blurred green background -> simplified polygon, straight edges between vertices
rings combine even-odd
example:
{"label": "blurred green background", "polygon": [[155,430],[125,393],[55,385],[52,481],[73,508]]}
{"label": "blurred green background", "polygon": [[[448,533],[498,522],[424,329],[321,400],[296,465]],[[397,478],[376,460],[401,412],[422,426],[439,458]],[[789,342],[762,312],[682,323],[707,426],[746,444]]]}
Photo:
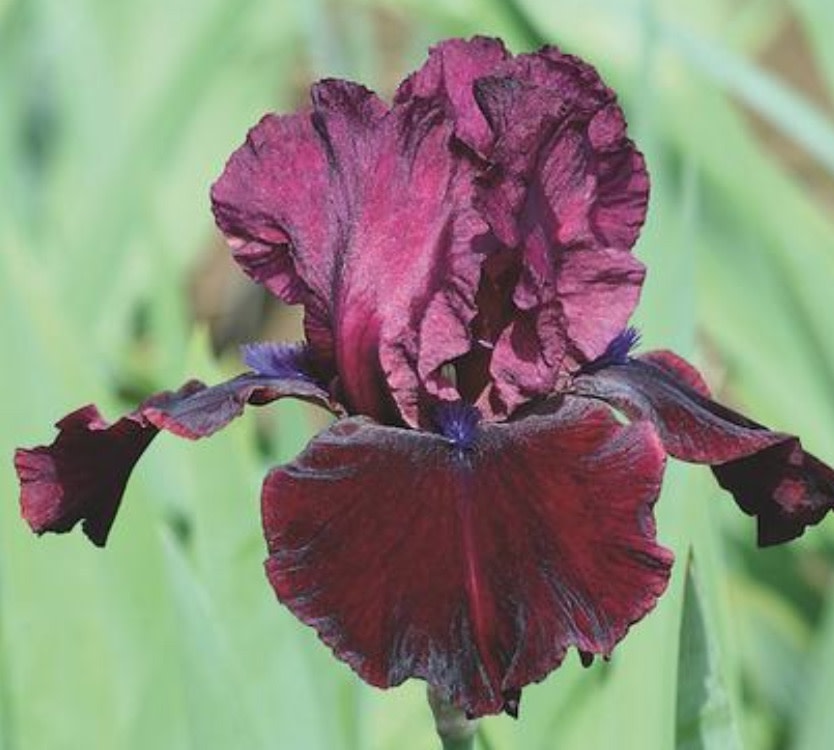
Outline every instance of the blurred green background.
{"label": "blurred green background", "polygon": [[[646,347],[669,346],[697,361],[720,396],[770,425],[800,433],[809,449],[834,462],[834,107],[834,4],[827,0],[391,0],[0,0],[0,450],[5,462],[0,478],[0,750],[245,749],[409,750],[436,746],[421,683],[384,693],[363,685],[275,601],[263,574],[257,493],[266,467],[294,455],[312,433],[314,415],[292,402],[255,412],[209,441],[191,444],[162,435],[134,474],[107,550],[94,549],[80,534],[36,540],[19,518],[12,448],[52,441],[51,423],[75,407],[94,400],[113,418],[150,391],[175,386],[191,375],[212,382],[235,370],[234,345],[240,341],[293,334],[293,316],[267,303],[232,265],[212,224],[207,191],[228,156],[263,112],[297,107],[311,81],[324,76],[353,77],[385,93],[423,60],[428,45],[450,35],[500,34],[516,52],[553,42],[592,61],[621,95],[634,137],[647,156],[653,179],[652,210],[637,252],[650,268],[639,317]],[[632,631],[608,663],[582,670],[574,653],[546,682],[525,691],[520,720],[488,718],[478,739],[482,750],[729,748],[821,750],[834,746],[834,519],[788,547],[757,551],[753,525],[714,484],[707,469],[672,464],[659,507],[660,537],[678,555],[673,582],[657,609]]]}

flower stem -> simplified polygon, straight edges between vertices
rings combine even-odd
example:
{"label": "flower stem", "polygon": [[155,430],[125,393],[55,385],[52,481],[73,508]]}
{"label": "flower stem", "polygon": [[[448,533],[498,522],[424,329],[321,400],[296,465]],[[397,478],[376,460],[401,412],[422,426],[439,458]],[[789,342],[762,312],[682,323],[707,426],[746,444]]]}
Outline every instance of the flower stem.
{"label": "flower stem", "polygon": [[459,740],[449,739],[442,739],[442,746],[443,750],[474,750],[474,735],[472,735],[467,738]]}
{"label": "flower stem", "polygon": [[439,694],[433,687],[429,686],[427,691],[429,704],[434,716],[437,733],[441,740],[443,750],[473,750],[475,737],[478,726],[478,721],[468,719],[463,711],[452,705]]}

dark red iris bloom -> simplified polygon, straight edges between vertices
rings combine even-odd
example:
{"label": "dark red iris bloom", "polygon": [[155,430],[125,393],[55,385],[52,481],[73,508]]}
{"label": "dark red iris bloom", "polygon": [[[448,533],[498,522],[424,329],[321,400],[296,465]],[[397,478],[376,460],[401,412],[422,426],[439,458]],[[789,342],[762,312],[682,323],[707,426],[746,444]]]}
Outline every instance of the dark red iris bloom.
{"label": "dark red iris bloom", "polygon": [[197,382],[154,396],[111,425],[90,405],[63,418],[54,444],[16,453],[24,517],[36,532],[68,530],[80,521],[93,543],[104,545],[132,467],[160,428],[191,439],[213,434],[251,405],[291,395],[318,403],[339,417],[297,459],[267,475],[262,496],[268,577],[278,597],[367,682],[384,688],[418,676],[472,716],[517,709],[521,689],[557,668],[572,645],[587,659],[609,654],[631,625],[651,610],[667,583],[673,556],[656,542],[652,507],[659,493],[666,455],[708,465],[744,511],[757,518],[760,544],[773,544],[797,537],[834,505],[834,472],[802,449],[798,438],[763,427],[712,401],[697,371],[669,351],[633,356],[636,335],[626,326],[638,300],[645,269],[631,252],[645,215],[649,186],[644,160],[629,138],[614,94],[587,63],[551,48],[513,58],[498,40],[447,41],[433,48],[425,65],[401,84],[390,106],[360,85],[332,79],[313,86],[311,107],[293,115],[264,117],[232,157],[211,192],[215,216],[244,272],[287,303],[304,305],[306,342],[296,345],[255,345],[244,350],[249,372],[212,388]]}

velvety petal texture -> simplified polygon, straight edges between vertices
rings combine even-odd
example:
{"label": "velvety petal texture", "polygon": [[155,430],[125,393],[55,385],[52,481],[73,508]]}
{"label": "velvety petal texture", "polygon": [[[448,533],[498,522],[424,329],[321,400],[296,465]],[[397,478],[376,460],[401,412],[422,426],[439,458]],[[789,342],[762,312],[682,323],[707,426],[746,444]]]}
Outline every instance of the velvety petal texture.
{"label": "velvety petal texture", "polygon": [[94,544],[104,545],[133,467],[160,429],[193,440],[211,435],[253,406],[291,395],[322,406],[338,417],[296,460],[271,472],[262,485],[262,516],[268,551],[266,572],[278,598],[366,681],[382,688],[420,677],[443,699],[473,715],[517,711],[522,689],[557,667],[574,646],[584,664],[611,651],[665,590],[673,556],[656,542],[653,512],[667,455],[711,465],[719,482],[758,523],[759,541],[767,545],[795,538],[834,507],[834,471],[804,450],[797,437],[772,431],[713,401],[698,371],[669,351],[633,356],[639,336],[626,326],[638,301],[645,270],[631,252],[646,215],[649,181],[643,157],[629,138],[618,100],[590,65],[553,47],[513,57],[499,40],[479,37],[436,44],[422,68],[401,83],[390,105],[359,84],[329,79],[312,86],[309,106],[294,114],[264,116],[230,158],[211,193],[215,218],[243,272],[283,301],[304,307],[304,341],[294,344],[258,343],[242,348],[248,372],[211,388],[193,380],[178,391],[157,394],[111,425],[90,405],[63,418],[53,444],[16,452],[23,516],[36,533],[68,531],[79,522]]}
{"label": "velvety petal texture", "polygon": [[479,204],[501,243],[518,250],[518,276],[510,304],[505,307],[506,325],[495,342],[491,369],[498,395],[510,410],[533,397],[554,391],[564,373],[599,356],[613,337],[623,329],[637,303],[644,276],[644,268],[630,253],[646,214],[649,184],[643,158],[626,135],[625,120],[612,92],[602,84],[592,67],[550,48],[539,53],[515,58],[496,74],[475,83],[476,96],[496,135],[489,172],[480,183]]}
{"label": "velvety petal texture", "polygon": [[709,399],[709,391],[699,373],[681,358],[669,352],[654,352],[578,377],[574,385],[577,393],[600,399],[614,406],[633,419],[650,420],[654,423],[667,451],[681,460],[710,464],[721,486],[731,492],[742,509],[757,518],[759,544],[766,545],[783,542],[801,535],[806,526],[817,523],[834,505],[834,471],[803,449],[798,437],[771,430]]}
{"label": "velvety petal texture", "polygon": [[21,513],[35,533],[69,531],[80,521],[87,537],[96,545],[104,546],[119,507],[126,483],[135,465],[159,430],[144,417],[143,409],[164,407],[177,400],[186,399],[204,386],[191,381],[175,393],[164,393],[153,396],[135,411],[112,424],[103,419],[95,405],[88,405],[69,414],[56,424],[59,433],[52,445],[16,450],[15,465],[21,486]]}
{"label": "velvety petal texture", "polygon": [[[649,183],[643,159],[625,133],[625,121],[614,96],[590,66],[553,48],[512,58],[499,41],[477,37],[469,41],[451,40],[433,47],[426,65],[402,83],[390,108],[361,86],[328,80],[313,87],[311,110],[286,117],[269,116],[251,131],[246,144],[233,155],[212,193],[215,215],[244,270],[287,302],[305,304],[307,336],[321,371],[338,379],[339,394],[351,413],[362,413],[384,423],[426,427],[433,399],[453,400],[461,395],[443,367],[478,349],[477,359],[493,381],[482,407],[503,417],[529,399],[551,394],[569,370],[600,355],[608,342],[624,326],[637,301],[644,271],[630,252],[645,215]],[[495,264],[512,287],[493,290],[486,277],[497,275]]]}
{"label": "velvety petal texture", "polygon": [[111,424],[104,420],[95,405],[86,406],[70,414],[56,424],[59,432],[52,445],[16,450],[15,465],[21,486],[21,512],[35,533],[70,531],[79,521],[87,537],[98,546],[104,545],[120,505],[127,481],[136,463],[161,428],[186,438],[195,439],[211,435],[242,413],[245,404],[262,405],[285,396],[293,396],[317,402],[335,411],[339,409],[321,388],[305,379],[283,379],[249,373],[213,387],[192,380],[176,392],[164,392],[150,397],[134,411]]}
{"label": "velvety petal texture", "polygon": [[189,439],[197,439],[210,436],[241,415],[246,404],[260,406],[288,396],[316,403],[335,413],[343,413],[341,406],[332,400],[321,387],[305,379],[278,378],[252,373],[246,373],[212,387],[204,387],[186,398],[148,406],[142,410],[143,416],[157,427]]}
{"label": "velvety petal texture", "polygon": [[521,688],[542,678],[561,662],[569,645],[589,654],[608,655],[630,626],[652,608],[665,587],[672,557],[656,543],[652,507],[659,490],[665,457],[654,431],[648,424],[620,425],[606,407],[569,398],[555,413],[502,424],[483,423],[475,429],[464,411],[449,422],[464,427],[465,440],[380,426],[361,418],[344,419],[317,437],[295,462],[274,470],[265,480],[262,499],[263,520],[270,555],[265,568],[278,597],[366,680],[378,686],[393,686],[412,676],[421,677],[472,716],[515,709]]}
{"label": "velvety petal texture", "polygon": [[453,398],[454,385],[441,376],[441,365],[469,350],[468,322],[475,316],[475,298],[482,260],[476,241],[488,228],[472,206],[474,166],[452,155],[453,125],[438,100],[413,98],[390,110],[365,88],[340,81],[326,81],[314,87],[312,112],[288,117],[267,117],[251,131],[246,144],[233,155],[212,193],[216,217],[246,271],[288,302],[304,302],[312,355],[322,369],[338,377],[339,393],[350,410],[396,424],[401,418],[413,426],[426,421],[419,408],[425,394]]}
{"label": "velvety petal texture", "polygon": [[426,63],[400,85],[394,99],[395,103],[405,103],[417,98],[429,99],[442,102],[448,117],[454,121],[456,137],[477,154],[486,159],[494,140],[495,136],[475,98],[474,85],[477,80],[495,70],[512,57],[499,39],[475,37],[471,40],[453,39],[445,41],[431,48]]}

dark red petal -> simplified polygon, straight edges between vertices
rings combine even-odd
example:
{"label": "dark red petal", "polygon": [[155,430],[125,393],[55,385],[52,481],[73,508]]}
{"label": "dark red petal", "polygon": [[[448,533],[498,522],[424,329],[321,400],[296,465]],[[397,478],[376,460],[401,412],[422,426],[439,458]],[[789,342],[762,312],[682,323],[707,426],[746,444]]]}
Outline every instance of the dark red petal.
{"label": "dark red petal", "polygon": [[156,426],[188,439],[198,439],[212,435],[243,413],[245,405],[264,405],[287,396],[309,401],[338,414],[344,413],[340,405],[333,401],[321,387],[308,380],[270,377],[251,373],[246,373],[213,387],[205,387],[185,398],[147,406],[141,409],[142,416]]}
{"label": "dark red petal", "polygon": [[801,536],[807,526],[818,524],[834,505],[834,470],[803,449],[798,438],[791,437],[784,441],[751,456],[711,467],[721,487],[732,493],[740,507],[747,513],[757,517],[757,539],[761,546],[779,544]]}
{"label": "dark red petal", "polygon": [[[748,457],[713,466],[712,470],[721,486],[731,492],[744,512],[758,517],[758,543],[765,546],[786,542],[801,535],[806,527],[818,523],[834,505],[834,470],[812,455],[804,451],[798,438],[791,438]],[[667,371],[704,397],[710,398],[710,390],[700,373],[680,356],[668,351],[648,352],[641,358]]]}
{"label": "dark red petal", "polygon": [[[452,152],[453,127],[440,100],[413,98],[389,110],[365,88],[340,81],[326,81],[313,88],[313,113],[285,118],[267,118],[250,133],[248,143],[234,154],[212,192],[218,222],[234,245],[256,243],[256,269],[267,269],[261,279],[289,301],[302,301],[306,307],[306,327],[314,358],[330,361],[349,409],[389,422],[400,422],[397,412],[411,425],[426,420],[420,415],[421,393],[427,392],[445,397],[455,395],[440,375],[442,364],[466,352],[471,345],[468,324],[475,315],[474,299],[482,257],[474,248],[475,240],[487,227],[471,205],[473,165]],[[289,285],[285,259],[307,292]],[[272,247],[269,263],[261,260],[262,249]]]}
{"label": "dark red petal", "polygon": [[245,143],[230,158],[222,175],[211,188],[212,206],[218,226],[226,236],[236,260],[247,274],[289,304],[307,302],[312,294],[304,273],[315,274],[315,253],[328,246],[327,223],[316,220],[317,198],[326,192],[329,178],[326,158],[307,112],[283,117],[268,114],[249,132]]}
{"label": "dark red petal", "polygon": [[711,399],[711,392],[709,387],[700,372],[683,358],[673,352],[666,350],[655,350],[639,356],[639,360],[656,366],[666,371],[672,378],[682,382],[702,396]]}
{"label": "dark red petal", "polygon": [[426,64],[400,84],[394,99],[395,104],[403,104],[414,98],[425,98],[443,102],[448,116],[455,122],[456,136],[478,153],[484,154],[493,140],[493,135],[482,112],[474,98],[473,85],[476,79],[493,74],[500,64],[509,58],[509,54],[500,40],[482,37],[476,37],[470,40],[454,39],[447,40],[431,48]]}
{"label": "dark red petal", "polygon": [[806,526],[817,523],[834,505],[834,471],[803,449],[797,436],[772,431],[740,414],[711,400],[706,385],[698,372],[681,358],[669,352],[656,352],[576,378],[576,393],[607,401],[633,419],[650,420],[655,424],[665,447],[671,455],[686,461],[710,464],[721,486],[731,492],[739,505],[747,513],[757,517],[759,543],[763,545],[779,543],[801,535]]}
{"label": "dark red petal", "polygon": [[676,458],[697,463],[718,464],[750,455],[788,439],[786,435],[769,431],[737,413],[701,395],[650,358],[636,357],[621,365],[615,365],[577,378],[574,385],[577,393],[598,398],[614,406],[633,419],[650,420],[654,423],[667,451]]}
{"label": "dark red petal", "polygon": [[520,688],[543,677],[560,664],[569,645],[588,653],[608,655],[630,626],[648,612],[666,586],[672,555],[656,544],[652,507],[660,487],[665,455],[649,424],[619,425],[608,408],[569,398],[553,415],[528,417],[511,423],[483,423],[463,442],[428,433],[379,426],[360,417],[341,421],[317,437],[296,461],[274,470],[265,480],[262,501],[264,528],[270,554],[265,567],[278,597],[368,682],[385,688],[411,677],[421,677],[474,717],[517,705]]}
{"label": "dark red petal", "polygon": [[134,412],[111,425],[103,419],[95,406],[89,405],[70,414],[55,425],[60,432],[52,445],[16,450],[15,465],[21,486],[21,512],[35,533],[68,531],[82,520],[84,532],[93,543],[99,546],[104,545],[119,507],[126,483],[133,468],[159,430],[143,416],[143,409],[162,406],[186,397],[204,386],[192,380],[176,393],[167,392],[155,395]]}
{"label": "dark red petal", "polygon": [[[505,246],[518,249],[519,274],[512,298],[515,309],[505,322],[508,334],[499,339],[492,371],[499,395],[510,411],[529,397],[530,388],[545,396],[564,372],[599,357],[611,339],[624,328],[637,303],[644,276],[643,265],[629,253],[645,217],[649,185],[644,159],[626,135],[625,120],[614,96],[590,66],[551,48],[534,55],[523,55],[502,65],[498,74],[475,83],[476,96],[497,138],[490,154],[491,172],[480,182],[479,203],[494,232]],[[550,340],[550,353],[544,351],[532,362],[529,354],[539,340]],[[524,374],[535,370],[536,380]]]}
{"label": "dark red petal", "polygon": [[158,431],[164,429],[186,438],[195,439],[211,435],[242,413],[245,404],[262,405],[285,396],[293,396],[315,402],[337,413],[341,411],[318,386],[306,380],[266,377],[249,373],[210,388],[197,381],[190,381],[178,391],[155,394],[134,411],[111,424],[104,420],[95,406],[89,405],[72,413],[56,424],[59,434],[51,445],[16,450],[15,463],[21,487],[21,513],[35,533],[70,531],[80,520],[86,535],[98,546],[104,545],[120,504],[131,471]]}
{"label": "dark red petal", "polygon": [[490,371],[493,381],[493,390],[487,394],[490,404],[497,400],[502,405],[493,411],[495,417],[503,417],[516,406],[543,394],[552,393],[558,389],[560,366],[566,356],[566,341],[563,335],[564,319],[558,307],[550,305],[528,312],[517,312],[495,342],[490,363]]}

